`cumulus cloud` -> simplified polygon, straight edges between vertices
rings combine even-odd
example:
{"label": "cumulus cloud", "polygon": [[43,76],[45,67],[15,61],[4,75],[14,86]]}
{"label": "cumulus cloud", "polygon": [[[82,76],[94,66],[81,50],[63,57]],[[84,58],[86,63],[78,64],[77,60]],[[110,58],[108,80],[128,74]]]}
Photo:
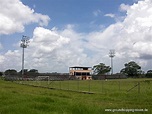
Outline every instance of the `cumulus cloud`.
{"label": "cumulus cloud", "polygon": [[[85,65],[89,64],[86,62],[89,61],[87,56],[88,55],[84,53],[84,47],[81,40],[83,39],[82,36],[84,35],[76,33],[70,26],[69,24],[64,30],[60,30],[54,29],[52,30],[46,29],[42,27],[37,27],[33,32],[33,36],[30,40],[29,47],[25,49],[25,68],[31,69],[34,68],[38,69],[41,72],[66,72],[68,71],[68,67],[78,65]],[[17,53],[20,53],[20,58],[21,56],[21,50]],[[20,62],[22,61],[17,61]]]}
{"label": "cumulus cloud", "polygon": [[19,50],[13,50],[15,51],[9,50],[3,55],[0,55],[0,63],[1,69],[0,70],[4,71],[5,70],[8,68],[11,69],[20,69],[21,64],[22,63],[18,61],[21,61],[21,56],[19,52]]}
{"label": "cumulus cloud", "polygon": [[[30,46],[24,51],[26,52],[25,57],[25,64],[26,68],[35,68],[42,72],[49,72],[53,71],[62,72],[67,72],[69,66],[74,66],[78,65],[85,66],[92,66],[101,62],[106,63],[104,64],[110,65],[110,59],[108,55],[110,49],[115,49],[116,55],[114,58],[114,71],[119,72],[126,62],[133,60],[138,63],[146,70],[151,68],[152,46],[152,22],[151,24],[152,16],[152,0],[146,0],[144,1],[139,1],[131,6],[127,6],[126,11],[126,16],[124,20],[112,24],[103,30],[99,31],[94,31],[87,34],[85,33],[78,33],[73,29],[73,25],[69,25],[62,30],[58,30],[57,28],[53,28],[52,30],[46,29],[42,27],[37,27],[33,32],[33,36],[30,40]],[[4,61],[7,61],[6,68],[11,67],[10,60],[18,64],[21,59],[21,50],[16,51],[9,51],[5,54],[0,56],[0,65],[2,65]],[[14,58],[9,57],[13,56]]]}
{"label": "cumulus cloud", "polygon": [[68,43],[69,41],[69,39],[61,36],[56,33],[55,32],[48,29],[42,28],[43,27],[39,27],[35,28],[35,29],[33,33],[33,39],[31,39],[30,46],[30,48],[33,48],[31,49],[36,51],[31,55],[34,57],[38,57],[42,55],[46,56],[47,53],[48,55],[55,50],[61,48],[63,45]]}
{"label": "cumulus cloud", "polygon": [[127,11],[130,7],[130,6],[125,4],[121,4],[119,10],[122,11]]}
{"label": "cumulus cloud", "polygon": [[[115,49],[117,53],[116,54],[120,59],[124,58],[126,61],[129,60],[135,60],[140,63],[144,63],[145,68],[149,66],[147,61],[149,61],[152,54],[152,42],[151,44],[152,36],[152,22],[151,24],[152,16],[152,1],[150,0],[146,0],[144,1],[138,1],[138,3],[134,4],[128,8],[125,10],[127,10],[125,19],[121,22],[118,22],[108,27],[102,32],[91,33],[91,38],[90,36],[89,42],[92,43],[92,47],[96,46],[97,49],[97,47],[103,49],[107,51],[107,48]],[[146,67],[145,63],[147,63],[147,65]],[[143,59],[144,57],[144,60],[140,60]]]}
{"label": "cumulus cloud", "polygon": [[24,26],[31,23],[37,23],[41,26],[45,26],[49,23],[47,22],[51,19],[46,15],[43,15],[39,13],[37,13],[32,9],[25,5],[19,0],[0,0],[0,34],[9,34],[17,32],[23,32],[24,30]]}

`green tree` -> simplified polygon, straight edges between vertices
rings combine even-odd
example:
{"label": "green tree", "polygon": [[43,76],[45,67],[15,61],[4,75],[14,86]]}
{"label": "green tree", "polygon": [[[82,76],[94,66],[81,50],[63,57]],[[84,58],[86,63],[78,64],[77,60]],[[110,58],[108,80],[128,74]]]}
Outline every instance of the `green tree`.
{"label": "green tree", "polygon": [[141,70],[141,66],[140,66],[136,63],[137,62],[131,61],[128,63],[124,64],[125,68],[123,68],[120,72],[120,73],[125,74],[129,77],[138,77],[139,75],[139,73],[140,75],[142,71]]}
{"label": "green tree", "polygon": [[17,75],[17,71],[14,69],[9,69],[4,72],[6,76],[7,75]]}
{"label": "green tree", "polygon": [[29,75],[29,77],[34,77],[38,76],[39,72],[38,74],[38,70],[34,69],[32,69],[28,71],[27,75]]}
{"label": "green tree", "polygon": [[106,66],[104,63],[100,63],[100,64],[93,66],[93,73],[97,75],[105,74],[109,72],[110,72],[111,69],[110,66]]}
{"label": "green tree", "polygon": [[0,72],[0,76],[4,75],[3,74],[3,72]]}
{"label": "green tree", "polygon": [[27,72],[35,73],[38,73],[38,70],[34,69],[32,69]]}
{"label": "green tree", "polygon": [[148,70],[146,74],[147,79],[148,78],[152,78],[152,70]]}
{"label": "green tree", "polygon": [[[28,69],[24,69],[24,73],[25,75],[28,71]],[[22,74],[22,70],[18,72],[20,73],[18,74]]]}

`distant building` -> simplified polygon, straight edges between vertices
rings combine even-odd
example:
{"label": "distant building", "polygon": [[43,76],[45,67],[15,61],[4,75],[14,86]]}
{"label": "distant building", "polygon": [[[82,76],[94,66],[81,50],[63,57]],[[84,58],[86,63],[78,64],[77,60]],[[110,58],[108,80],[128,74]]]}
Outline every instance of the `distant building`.
{"label": "distant building", "polygon": [[92,80],[91,71],[92,73],[92,68],[90,67],[80,67],[77,66],[73,67],[69,67],[69,75],[72,77],[74,77],[80,80]]}

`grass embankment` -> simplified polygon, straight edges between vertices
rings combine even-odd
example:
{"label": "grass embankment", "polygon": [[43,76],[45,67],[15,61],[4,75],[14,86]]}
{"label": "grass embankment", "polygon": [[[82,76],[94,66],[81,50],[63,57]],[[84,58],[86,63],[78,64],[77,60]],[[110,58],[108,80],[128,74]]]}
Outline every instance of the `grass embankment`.
{"label": "grass embankment", "polygon": [[[86,94],[67,91],[58,90],[54,90],[36,87],[32,87],[24,85],[19,85],[15,83],[0,80],[0,114],[54,114],[58,113],[71,114],[106,114],[113,113],[111,112],[106,112],[105,109],[144,109],[148,109],[148,111],[146,112],[134,112],[140,114],[141,113],[150,114],[152,113],[151,109],[152,103],[152,93],[148,92],[148,94],[143,94],[120,92],[107,93],[99,94]],[[127,112],[114,112],[117,113],[124,113],[125,114]]]}

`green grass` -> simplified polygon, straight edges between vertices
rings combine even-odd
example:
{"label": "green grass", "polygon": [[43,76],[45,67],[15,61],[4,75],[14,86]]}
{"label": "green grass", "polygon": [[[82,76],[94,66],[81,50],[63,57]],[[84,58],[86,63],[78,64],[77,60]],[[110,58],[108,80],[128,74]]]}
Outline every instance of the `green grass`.
{"label": "green grass", "polygon": [[[148,112],[135,112],[133,113],[142,114],[151,114],[152,112],[151,108],[152,104],[152,93],[151,88],[146,89],[151,83],[147,82],[142,82],[140,86],[142,85],[141,89],[145,87],[146,90],[140,92],[142,93],[138,94],[138,91],[132,90],[134,91],[126,92],[126,90],[131,87],[135,85],[134,84],[140,80],[135,79],[131,79],[127,80],[122,80],[120,81],[122,86],[121,85],[120,91],[118,85],[119,80],[103,81],[91,81],[92,86],[91,86],[90,90],[93,91],[97,91],[101,90],[102,91],[95,93],[97,94],[87,94],[69,91],[49,89],[45,88],[35,87],[24,85],[22,85],[11,82],[0,80],[0,114],[110,114],[113,112],[106,112],[105,109],[144,109],[148,109]],[[52,83],[54,87],[56,87],[66,89],[69,87],[69,89],[75,89],[84,90],[82,91],[88,90],[88,86],[84,86],[89,84],[89,81],[70,81],[67,83],[66,81],[57,81]],[[114,112],[117,114],[126,114],[126,112]],[[44,83],[45,87],[49,85],[44,82],[37,83],[42,84]],[[28,81],[30,82],[25,82],[27,83],[36,84],[37,82],[32,82]],[[78,87],[74,85],[79,83],[79,89]],[[68,86],[68,83],[70,85],[72,86]],[[102,82],[103,84],[105,86],[102,86]],[[134,112],[129,112],[132,113]]]}
{"label": "green grass", "polygon": [[[115,93],[117,92],[122,93],[126,93],[128,90],[131,93],[139,93],[137,92],[144,93],[148,93],[152,91],[152,80],[146,79],[121,79],[117,80],[84,80],[78,80],[60,81],[27,81],[20,82],[20,83],[33,85],[46,87],[60,89],[66,90],[79,91],[86,91],[96,93]],[[141,85],[138,85],[139,84]]]}

